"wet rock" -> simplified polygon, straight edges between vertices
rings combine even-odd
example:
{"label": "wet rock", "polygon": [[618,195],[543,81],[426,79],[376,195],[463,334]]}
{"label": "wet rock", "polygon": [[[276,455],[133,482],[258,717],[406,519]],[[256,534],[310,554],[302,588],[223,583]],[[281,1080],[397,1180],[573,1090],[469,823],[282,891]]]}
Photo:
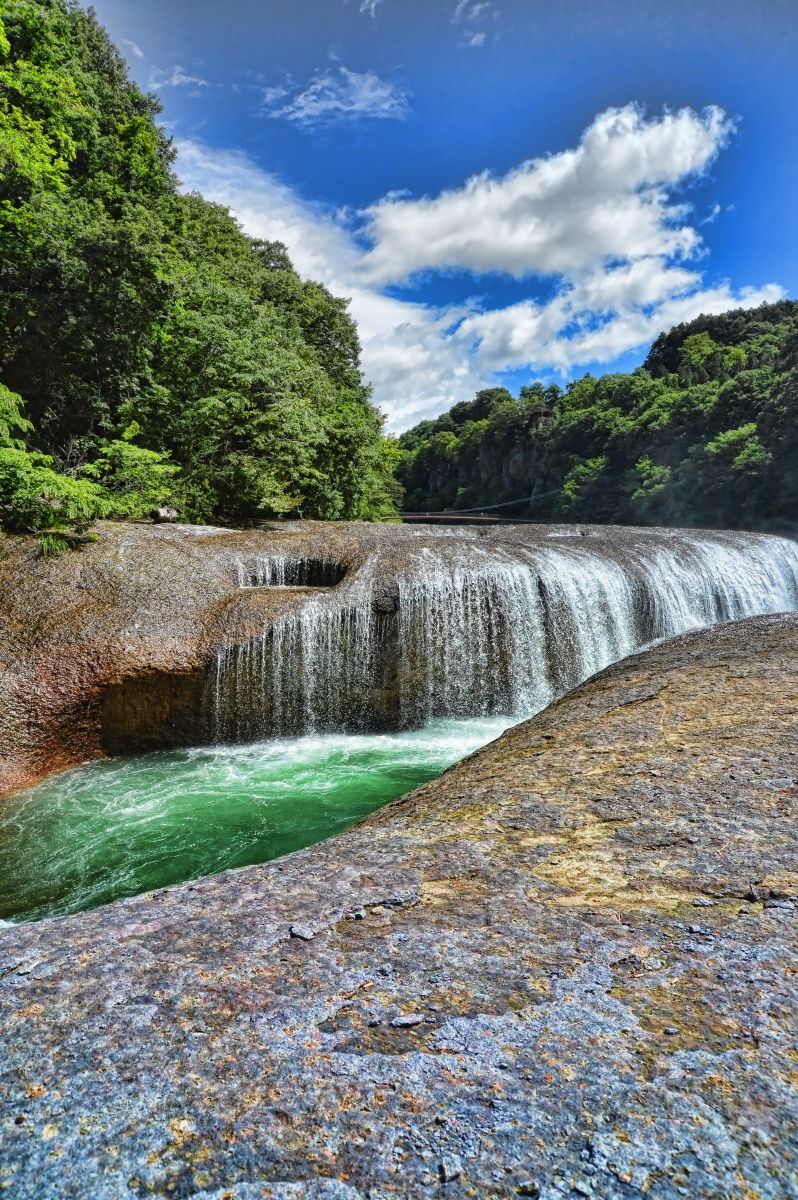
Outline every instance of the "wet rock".
{"label": "wet rock", "polygon": [[[254,644],[268,651],[258,670],[276,672],[292,658],[285,648],[272,659],[268,632],[279,618],[283,631],[307,631],[302,622],[328,613],[337,616],[310,631],[330,635],[323,660],[338,663],[321,689],[340,726],[395,731],[442,709],[428,701],[445,674],[452,704],[459,711],[510,711],[517,701],[516,664],[529,673],[526,635],[517,629],[519,612],[541,636],[540,659],[548,662],[555,694],[569,690],[593,662],[593,652],[607,653],[607,639],[582,628],[585,611],[594,611],[597,626],[607,623],[605,602],[619,606],[618,646],[648,641],[680,625],[678,604],[667,611],[657,573],[676,561],[670,582],[677,588],[692,580],[694,592],[710,606],[713,571],[727,570],[719,590],[735,588],[728,576],[730,555],[761,579],[763,560],[789,582],[791,543],[758,534],[531,525],[485,529],[287,521],[240,531],[163,523],[153,524],[99,524],[97,542],[55,560],[40,559],[34,539],[0,535],[0,795],[46,774],[97,757],[303,732],[307,712],[300,671],[285,670],[280,713],[275,713],[274,692],[250,677],[247,655]],[[354,618],[355,637],[369,641],[365,675],[342,668]],[[246,705],[230,699],[215,672],[219,663],[242,667],[226,677],[249,681]],[[775,796],[789,796],[796,775],[773,772],[761,762],[756,768]],[[668,783],[668,766],[660,756],[649,764],[625,764],[662,788]],[[628,686],[619,704],[657,696],[657,679]],[[737,788],[750,769],[745,765],[718,778],[720,791]],[[605,816],[635,817],[629,796],[617,796]],[[584,579],[601,579],[593,609],[585,609]],[[462,646],[455,663],[430,662],[431,652]],[[743,587],[734,600],[742,612],[759,603]],[[580,588],[559,587],[564,557],[569,555],[570,583]],[[588,575],[572,545],[594,556]],[[418,614],[428,612],[436,594],[435,621],[426,627]],[[535,595],[547,611],[539,628]],[[529,570],[537,587],[527,591]],[[413,619],[401,620],[400,604]],[[702,838],[698,828],[682,836]]]}
{"label": "wet rock", "polygon": [[399,605],[399,588],[396,582],[384,582],[378,584],[372,591],[372,605],[376,613],[388,614],[397,612]]}

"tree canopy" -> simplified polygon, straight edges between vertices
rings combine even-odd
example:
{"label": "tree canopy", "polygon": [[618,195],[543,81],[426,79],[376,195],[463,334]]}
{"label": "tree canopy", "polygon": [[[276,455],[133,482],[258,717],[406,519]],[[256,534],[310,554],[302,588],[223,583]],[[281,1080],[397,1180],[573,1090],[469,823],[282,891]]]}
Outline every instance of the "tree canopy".
{"label": "tree canopy", "polygon": [[629,374],[587,375],[564,388],[533,383],[516,398],[504,389],[491,389],[402,435],[397,473],[406,490],[405,508],[424,511],[480,507],[513,501],[506,514],[557,520],[760,528],[793,528],[798,512],[798,302],[784,301],[752,309],[701,317],[658,337],[641,367]]}
{"label": "tree canopy", "polygon": [[[179,191],[171,143],[157,123],[159,104],[129,80],[124,62],[93,14],[66,0],[0,0],[0,381],[13,430],[0,445],[72,483],[94,515],[137,515],[159,498],[174,502],[184,520],[244,521],[286,513],[323,518],[367,517],[392,510],[394,491],[379,415],[360,376],[358,336],[345,301],[297,275],[282,245],[247,238],[226,209]],[[0,518],[7,527],[37,527],[33,513],[24,518],[5,475],[0,486]]]}

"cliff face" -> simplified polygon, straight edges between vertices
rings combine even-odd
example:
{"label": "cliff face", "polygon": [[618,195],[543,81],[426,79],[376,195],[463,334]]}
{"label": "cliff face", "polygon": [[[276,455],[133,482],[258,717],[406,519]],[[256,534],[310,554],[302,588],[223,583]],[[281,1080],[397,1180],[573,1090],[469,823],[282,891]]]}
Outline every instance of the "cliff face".
{"label": "cliff face", "polygon": [[308,523],[302,536],[291,528],[246,533],[187,526],[102,525],[98,543],[53,561],[40,560],[29,540],[7,537],[0,539],[0,705],[3,739],[0,748],[0,791],[23,784],[38,776],[103,754],[200,742],[206,739],[203,694],[207,672],[220,646],[256,636],[277,612],[286,613],[303,600],[300,591],[256,592],[240,588],[240,565],[261,553],[306,555],[338,553],[344,565],[357,553],[355,537],[338,546],[340,527]]}
{"label": "cliff face", "polygon": [[309,729],[387,729],[417,725],[433,717],[533,712],[586,677],[648,641],[719,620],[798,607],[798,549],[793,542],[756,535],[566,526],[434,529],[422,527],[306,522],[246,532],[190,527],[105,525],[98,543],[54,561],[42,561],[25,539],[0,539],[0,791],[22,786],[38,776],[100,755],[219,741],[243,741]]}
{"label": "cliff face", "polygon": [[731,624],[666,643],[615,666],[428,785],[335,840],[268,865],[221,875],[69,918],[0,930],[0,1016],[5,1093],[0,1130],[0,1181],[17,1200],[129,1200],[168,1195],[210,1200],[274,1197],[596,1197],[608,1200],[753,1197],[780,1200],[798,1194],[796,919],[798,900],[798,617],[780,616]]}

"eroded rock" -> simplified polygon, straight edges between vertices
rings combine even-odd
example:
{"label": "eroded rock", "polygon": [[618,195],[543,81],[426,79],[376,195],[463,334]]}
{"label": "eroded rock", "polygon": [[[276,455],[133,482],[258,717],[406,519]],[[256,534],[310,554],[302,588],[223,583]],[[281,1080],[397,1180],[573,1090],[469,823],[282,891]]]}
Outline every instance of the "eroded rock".
{"label": "eroded rock", "polygon": [[[236,531],[172,525],[102,524],[97,543],[52,561],[39,558],[34,539],[0,536],[0,794],[46,774],[103,755],[227,741],[238,742],[314,730],[392,730],[411,727],[440,716],[533,712],[596,670],[644,643],[713,620],[798,607],[798,549],[791,541],[741,533],[556,526],[433,527],[280,521],[269,528]],[[646,683],[638,695],[656,699],[658,683]]]}
{"label": "eroded rock", "polygon": [[[0,1180],[15,1200],[139,1200],[146,1196],[196,1196],[506,1197],[689,1198],[785,1200],[798,1194],[798,1004],[795,906],[767,901],[798,896],[798,617],[783,616],[736,623],[667,643],[619,664],[426,786],[332,841],[262,867],[246,868],[72,917],[0,930],[0,1038],[2,1061]],[[289,935],[293,924],[324,930],[308,940]],[[396,1026],[395,1015],[423,1013],[433,1020]]]}

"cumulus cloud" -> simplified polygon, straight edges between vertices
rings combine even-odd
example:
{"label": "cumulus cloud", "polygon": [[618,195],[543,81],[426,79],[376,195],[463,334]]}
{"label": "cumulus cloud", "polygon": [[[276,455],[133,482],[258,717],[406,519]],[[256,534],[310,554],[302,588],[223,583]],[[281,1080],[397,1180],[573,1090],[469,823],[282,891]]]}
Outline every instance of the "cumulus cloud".
{"label": "cumulus cloud", "polygon": [[487,381],[451,337],[451,331],[471,310],[469,305],[443,309],[388,296],[361,280],[362,249],[337,215],[303,200],[292,188],[257,166],[242,152],[212,149],[197,141],[179,141],[178,171],[185,189],[199,191],[208,198],[229,207],[250,236],[284,242],[300,275],[324,282],[333,292],[350,297],[350,310],[359,327],[364,374],[374,389],[375,400],[388,415],[390,428],[401,429],[429,414],[471,397],[476,389]]}
{"label": "cumulus cloud", "polygon": [[154,67],[150,73],[149,86],[155,90],[159,90],[165,87],[191,87],[198,89],[209,87],[209,82],[203,78],[189,73],[181,65],[175,65],[168,73]]}
{"label": "cumulus cloud", "polygon": [[372,71],[359,72],[349,69],[342,64],[336,64],[316,74],[304,87],[287,86],[269,89],[264,93],[264,113],[270,117],[287,119],[305,127],[354,119],[404,119],[410,111],[408,94],[400,85],[382,79]]}
{"label": "cumulus cloud", "polygon": [[565,275],[581,272],[614,259],[635,259],[652,255],[689,255],[701,240],[688,221],[686,208],[670,198],[668,189],[707,169],[734,128],[720,108],[710,108],[700,115],[688,109],[648,121],[636,105],[601,113],[585,132],[577,148],[528,161],[502,177],[481,173],[462,186],[431,198],[382,200],[367,211],[367,233],[373,245],[364,265],[374,283],[405,280],[425,269],[461,269],[479,273],[498,271],[520,278],[531,275]]}
{"label": "cumulus cloud", "polygon": [[547,367],[565,374],[578,364],[609,363],[621,355],[647,344],[663,331],[680,322],[690,321],[701,314],[719,313],[735,307],[752,307],[781,298],[785,290],[773,283],[760,288],[744,288],[736,294],[728,282],[709,288],[681,287],[676,279],[667,281],[650,307],[636,307],[632,299],[624,296],[621,304],[596,311],[589,303],[590,281],[584,289],[578,285],[566,289],[547,304],[525,301],[501,309],[469,315],[460,324],[453,338],[477,367],[487,374],[530,366]]}
{"label": "cumulus cloud", "polygon": [[122,39],[122,45],[126,46],[135,57],[140,59],[144,58],[144,53],[134,40],[127,39]]}
{"label": "cumulus cloud", "polygon": [[[576,148],[527,162],[503,177],[481,174],[460,187],[420,201],[395,192],[352,219],[313,205],[239,152],[213,150],[195,141],[179,145],[179,171],[186,185],[231,208],[250,235],[285,241],[298,271],[349,297],[362,342],[364,371],[394,430],[440,412],[511,370],[569,373],[589,363],[610,363],[626,352],[642,348],[664,329],[700,315],[773,301],[785,293],[776,283],[735,290],[729,282],[706,281],[704,245],[679,194],[683,186],[706,171],[733,131],[730,121],[716,108],[699,115],[689,110],[648,119],[634,106],[598,115]],[[437,307],[386,291],[420,273],[443,270],[549,281],[548,297],[492,308],[468,296],[459,306]]]}

